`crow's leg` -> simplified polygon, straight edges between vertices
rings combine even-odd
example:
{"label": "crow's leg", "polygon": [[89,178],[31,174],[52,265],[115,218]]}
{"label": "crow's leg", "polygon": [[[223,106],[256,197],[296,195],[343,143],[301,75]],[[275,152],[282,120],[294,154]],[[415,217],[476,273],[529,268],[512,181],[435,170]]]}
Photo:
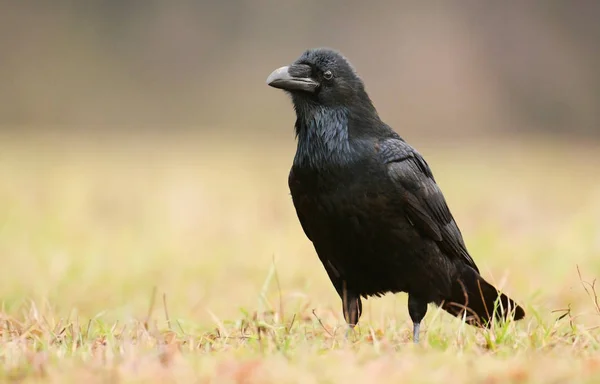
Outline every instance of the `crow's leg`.
{"label": "crow's leg", "polygon": [[419,343],[419,338],[420,324],[425,315],[427,311],[427,301],[422,300],[414,296],[409,294],[408,303],[408,308],[409,314],[413,323],[413,339],[414,343]]}
{"label": "crow's leg", "polygon": [[357,295],[352,294],[343,299],[343,309],[344,317],[350,328],[353,328],[357,325],[362,312],[362,303],[360,297]]}
{"label": "crow's leg", "polygon": [[358,295],[353,292],[348,290],[344,287],[342,291],[342,306],[344,317],[349,327],[346,332],[346,337],[347,339],[350,333],[358,323],[360,317],[362,313],[362,302],[359,295]]}

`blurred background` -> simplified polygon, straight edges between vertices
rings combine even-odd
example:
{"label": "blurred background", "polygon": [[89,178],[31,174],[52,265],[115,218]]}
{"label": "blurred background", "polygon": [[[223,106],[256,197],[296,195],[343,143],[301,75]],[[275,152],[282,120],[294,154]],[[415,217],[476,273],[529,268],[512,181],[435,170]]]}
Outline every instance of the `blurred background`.
{"label": "blurred background", "polygon": [[[264,80],[273,69],[293,62],[307,47],[328,46],[341,50],[356,67],[383,119],[427,157],[485,277],[508,289],[516,299],[550,317],[550,310],[588,304],[576,271],[577,264],[590,280],[600,274],[600,31],[600,2],[588,1],[329,1],[230,0],[226,1],[24,1],[0,2],[0,257],[3,265],[0,292],[6,311],[16,311],[30,299],[65,313],[74,308],[90,316],[106,310],[114,316],[145,313],[153,287],[166,294],[176,316],[213,321],[215,316],[236,317],[240,308],[258,309],[281,294],[300,307],[329,306],[340,321],[339,301],[295,216],[287,187],[287,174],[294,152],[293,109],[283,92],[267,87]],[[403,295],[373,301],[372,319],[394,316],[407,321]],[[263,285],[275,260],[280,286]]]}
{"label": "blurred background", "polygon": [[19,130],[23,126],[54,125],[75,127],[79,131],[127,125],[143,130],[155,126],[172,130],[187,127],[196,130],[288,137],[290,111],[285,99],[263,85],[267,75],[277,66],[290,63],[308,47],[331,46],[348,55],[364,79],[379,109],[391,124],[407,134],[451,135],[534,132],[600,136],[600,3],[592,1],[504,1],[421,1],[375,2],[332,0],[325,2],[308,0],[279,2],[274,0],[184,1],[177,2],[112,0],[80,2],[62,1],[32,1],[4,2],[0,5],[0,120],[8,129]]}

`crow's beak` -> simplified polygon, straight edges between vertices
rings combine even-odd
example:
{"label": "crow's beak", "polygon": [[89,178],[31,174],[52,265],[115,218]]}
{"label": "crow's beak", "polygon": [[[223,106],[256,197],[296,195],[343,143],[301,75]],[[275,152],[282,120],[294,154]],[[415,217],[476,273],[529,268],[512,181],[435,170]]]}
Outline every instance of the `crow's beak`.
{"label": "crow's beak", "polygon": [[266,81],[268,85],[272,87],[289,91],[303,91],[312,93],[316,91],[319,86],[319,83],[310,78],[311,68],[307,65],[294,65],[290,66],[285,66],[277,69],[269,75]]}

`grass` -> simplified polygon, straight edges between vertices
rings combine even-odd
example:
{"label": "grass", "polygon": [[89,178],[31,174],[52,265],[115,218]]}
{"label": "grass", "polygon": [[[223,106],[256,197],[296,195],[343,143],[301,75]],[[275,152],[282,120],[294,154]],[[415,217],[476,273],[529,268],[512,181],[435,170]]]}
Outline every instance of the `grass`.
{"label": "grass", "polygon": [[294,149],[291,132],[288,143],[251,142],[201,137],[132,137],[77,139],[66,136],[4,136],[0,142],[0,255],[3,267],[0,282],[0,376],[4,381],[95,382],[269,383],[306,382],[479,382],[483,383],[526,382],[598,382],[600,375],[600,314],[593,282],[600,272],[600,151],[593,144],[495,140],[466,147],[412,141],[429,160],[482,274],[524,305],[528,316],[521,322],[499,325],[487,331],[475,329],[431,306],[422,328],[421,345],[413,346],[405,294],[367,300],[362,321],[353,337],[346,341],[340,301],[297,221],[287,189],[287,174]]}

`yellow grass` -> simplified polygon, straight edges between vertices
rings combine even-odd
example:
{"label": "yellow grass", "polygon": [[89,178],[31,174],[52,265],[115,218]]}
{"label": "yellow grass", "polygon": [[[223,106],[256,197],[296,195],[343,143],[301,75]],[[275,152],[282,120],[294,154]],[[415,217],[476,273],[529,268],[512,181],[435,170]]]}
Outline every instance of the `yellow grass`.
{"label": "yellow grass", "polygon": [[421,142],[407,137],[427,158],[485,278],[495,283],[527,308],[526,320],[485,331],[469,327],[431,306],[424,322],[421,346],[412,346],[405,294],[367,300],[361,325],[351,340],[345,340],[340,301],[296,219],[287,187],[287,176],[294,149],[292,131],[287,142],[192,136],[129,136],[76,139],[66,135],[2,136],[0,142],[0,255],[3,267],[0,282],[0,374],[3,379],[60,382],[179,382],[183,383],[454,382],[599,382],[600,369],[600,316],[590,284],[600,273],[600,147],[528,140],[498,140],[465,144]]}

